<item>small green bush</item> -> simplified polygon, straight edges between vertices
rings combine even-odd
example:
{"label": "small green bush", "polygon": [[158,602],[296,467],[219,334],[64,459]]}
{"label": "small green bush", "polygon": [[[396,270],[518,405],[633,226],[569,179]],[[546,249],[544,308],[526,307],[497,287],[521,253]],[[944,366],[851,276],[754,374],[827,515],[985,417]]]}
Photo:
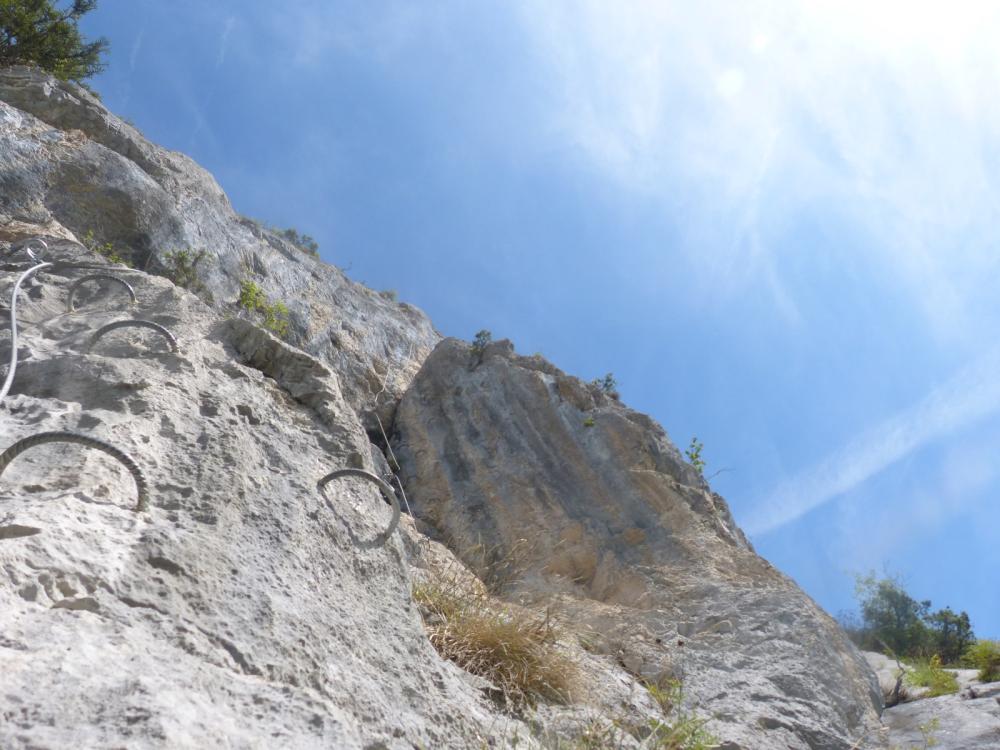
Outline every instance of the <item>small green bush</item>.
{"label": "small green bush", "polygon": [[486,329],[480,329],[475,336],[471,347],[472,353],[478,363],[481,361],[487,347],[492,341],[492,335],[490,331]]}
{"label": "small green bush", "polygon": [[938,656],[934,656],[928,662],[920,663],[914,666],[913,670],[906,674],[906,679],[911,685],[930,688],[929,697],[934,697],[958,692],[959,686],[955,674],[941,668],[941,661]]}
{"label": "small green bush", "polygon": [[241,307],[249,312],[261,315],[263,319],[262,326],[283,339],[287,336],[289,325],[289,310],[283,301],[270,301],[260,284],[248,279],[241,280],[238,303]]}
{"label": "small green bush", "polygon": [[81,239],[81,243],[89,250],[98,254],[105,258],[112,263],[131,267],[133,265],[118,253],[112,242],[99,243],[96,239],[93,230],[89,229]]}
{"label": "small green bush", "polygon": [[591,385],[597,388],[615,400],[619,399],[620,395],[617,389],[618,384],[613,374],[609,372],[602,378],[597,378],[591,381]]}
{"label": "small green bush", "polygon": [[583,424],[584,427],[594,427],[596,423],[593,417],[589,416],[584,419]]}
{"label": "small green bush", "polygon": [[965,653],[965,659],[979,670],[979,681],[988,682],[1000,681],[1000,641],[985,639],[980,639],[970,646]]}
{"label": "small green bush", "polygon": [[704,447],[703,443],[698,441],[697,437],[692,437],[691,442],[685,454],[690,464],[695,468],[699,475],[704,476],[704,470],[706,463],[702,457],[702,451]]}

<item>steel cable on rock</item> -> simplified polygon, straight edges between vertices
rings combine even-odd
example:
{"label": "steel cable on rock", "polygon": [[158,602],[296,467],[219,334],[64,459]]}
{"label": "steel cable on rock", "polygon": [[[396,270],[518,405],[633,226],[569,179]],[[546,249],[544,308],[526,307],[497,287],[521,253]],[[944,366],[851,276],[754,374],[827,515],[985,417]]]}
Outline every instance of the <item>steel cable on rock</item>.
{"label": "steel cable on rock", "polygon": [[[390,504],[392,508],[392,518],[386,530],[371,542],[363,543],[364,547],[379,547],[384,546],[400,522],[401,512],[397,496],[391,486],[381,478],[365,470],[353,468],[346,468],[332,472],[318,481],[317,487],[322,493],[326,485],[334,479],[347,476],[361,478],[373,483],[378,487],[381,493]],[[330,508],[336,512],[332,505],[327,501]]]}
{"label": "steel cable on rock", "polygon": [[[17,351],[17,320],[16,316],[17,294],[22,284],[35,273],[43,269],[52,267],[53,263],[43,262],[29,268],[21,274],[13,288],[10,307],[10,313],[11,351],[7,375],[3,384],[0,388],[0,402],[6,397],[12,385],[16,369],[18,356]],[[37,260],[29,250],[33,259]]]}
{"label": "steel cable on rock", "polygon": [[81,445],[99,450],[114,458],[127,468],[135,481],[137,496],[136,513],[147,509],[149,497],[148,483],[141,468],[130,455],[105,441],[71,432],[63,431],[49,431],[25,438],[16,442],[0,454],[0,475],[17,456],[35,446],[52,442],[61,442]]}

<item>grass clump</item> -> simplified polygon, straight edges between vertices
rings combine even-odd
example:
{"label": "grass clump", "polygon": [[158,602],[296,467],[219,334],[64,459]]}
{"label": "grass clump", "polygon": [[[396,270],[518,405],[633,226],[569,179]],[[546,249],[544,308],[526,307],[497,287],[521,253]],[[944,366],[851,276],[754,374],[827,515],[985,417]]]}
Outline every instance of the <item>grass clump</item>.
{"label": "grass clump", "polygon": [[1000,640],[979,639],[966,650],[965,659],[974,667],[979,669],[978,679],[983,682],[989,682],[1000,681]]}
{"label": "grass clump", "polygon": [[661,685],[647,683],[646,687],[652,698],[656,701],[664,715],[664,720],[657,719],[650,722],[648,735],[644,740],[646,747],[662,750],[708,750],[718,747],[718,738],[705,729],[706,720],[688,711],[684,706],[683,686],[680,680],[672,679]]}
{"label": "grass clump", "polygon": [[241,281],[238,303],[246,311],[262,316],[262,326],[281,338],[287,337],[289,325],[289,311],[286,305],[281,301],[273,301],[269,299],[261,286],[252,280],[245,279]]}
{"label": "grass clump", "polygon": [[548,616],[535,616],[519,608],[504,605],[481,590],[454,580],[437,580],[416,585],[412,594],[421,609],[430,641],[439,653],[467,671],[487,680],[498,688],[507,706],[514,709],[534,704],[538,699],[562,702],[568,700],[576,675],[576,665],[558,646],[556,630]]}
{"label": "grass clump", "polygon": [[956,676],[951,672],[944,670],[941,666],[941,658],[935,655],[928,662],[918,663],[906,675],[907,681],[912,685],[929,688],[928,697],[934,697],[958,692],[959,688]]}

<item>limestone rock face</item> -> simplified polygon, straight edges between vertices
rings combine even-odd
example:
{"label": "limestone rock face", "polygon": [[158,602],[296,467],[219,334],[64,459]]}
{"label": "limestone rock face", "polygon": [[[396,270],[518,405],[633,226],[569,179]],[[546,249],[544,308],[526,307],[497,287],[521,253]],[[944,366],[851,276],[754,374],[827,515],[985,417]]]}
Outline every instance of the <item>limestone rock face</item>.
{"label": "limestone rock face", "polygon": [[345,396],[356,409],[374,410],[375,395],[386,386],[378,405],[394,403],[439,337],[424,314],[410,305],[398,303],[349,280],[338,268],[320,262],[251,220],[236,214],[215,179],[187,156],[152,144],[135,128],[107,110],[102,103],[81,88],[27,67],[0,68],[0,239],[15,240],[38,234],[80,240],[90,231],[98,239],[128,250],[135,265],[155,273],[166,273],[171,265],[165,254],[178,249],[205,250],[208,256],[198,267],[217,308],[229,307],[237,297],[242,278],[258,282],[272,299],[285,301],[290,311],[289,341],[337,367]]}
{"label": "limestone rock face", "polygon": [[[471,747],[490,733],[498,718],[457,667],[440,659],[428,642],[413,602],[401,538],[395,534],[384,548],[364,549],[362,543],[381,534],[391,514],[374,489],[353,480],[334,480],[321,495],[316,481],[336,467],[372,467],[368,438],[356,413],[343,396],[339,375],[307,354],[242,321],[223,321],[197,298],[159,277],[131,273],[139,304],[132,307],[118,286],[81,286],[75,313],[65,313],[70,279],[90,272],[66,270],[29,281],[19,303],[21,360],[11,394],[0,407],[0,452],[18,440],[49,430],[71,430],[107,441],[130,454],[145,472],[151,493],[148,512],[135,512],[136,490],[128,471],[100,452],[56,444],[36,446],[14,460],[0,478],[0,748],[145,747],[322,748]],[[90,345],[92,333],[107,322],[143,317],[167,327],[179,340],[179,353],[171,353],[156,331],[120,328]],[[72,248],[48,253],[48,259],[101,260]],[[0,299],[9,300],[14,274],[0,275]]]}
{"label": "limestone rock face", "polygon": [[679,677],[728,748],[850,748],[863,738],[875,742],[882,697],[871,669],[830,618],[786,577],[756,555],[734,523],[726,504],[683,459],[659,426],[593,387],[566,375],[538,357],[517,357],[508,342],[492,343],[480,357],[462,342],[447,338],[428,358],[398,407],[393,442],[415,515],[438,530],[443,541],[471,566],[495,575],[498,568],[508,591],[558,603],[565,620],[587,630],[599,650],[616,656],[627,672],[650,681]]}
{"label": "limestone rock face", "polygon": [[[41,445],[16,458],[0,479],[0,747],[523,748],[603,727],[619,734],[615,747],[643,747],[650,726],[668,710],[648,686],[675,677],[727,748],[866,748],[877,742],[879,695],[876,677],[830,619],[790,581],[755,554],[727,509],[654,421],[536,357],[518,357],[504,341],[475,356],[465,344],[440,338],[422,312],[357,284],[234,210],[215,180],[192,160],[151,143],[82,89],[26,68],[0,69],[0,304],[6,305],[25,256],[6,253],[35,234],[49,240],[48,260],[106,263],[78,244],[88,232],[127,253],[138,270],[107,266],[134,283],[138,304],[130,308],[119,284],[100,282],[80,287],[74,312],[66,312],[72,280],[92,271],[62,268],[34,278],[21,290],[19,364],[11,394],[0,406],[0,449],[43,431],[70,430],[109,442],[133,456],[149,481],[150,508],[137,513],[134,479],[112,458],[77,446]],[[455,568],[511,599],[510,612],[552,613],[566,637],[558,646],[577,663],[581,681],[567,705],[539,704],[527,725],[496,702],[496,687],[444,661],[431,649],[410,592],[410,573],[427,580]],[[391,514],[373,487],[343,478],[319,491],[316,481],[336,468],[366,468],[388,476],[391,466],[368,438],[380,432],[375,415],[387,426],[414,512],[383,547],[374,547]],[[245,279],[291,308],[287,342],[263,330],[234,301]],[[205,250],[200,298],[164,279],[176,249]],[[172,330],[180,342],[175,354],[154,331],[127,328],[91,341],[101,325],[142,317]],[[3,361],[10,335],[0,332]]]}
{"label": "limestone rock face", "polygon": [[890,747],[928,747],[926,741],[931,736],[935,741],[932,746],[940,750],[993,750],[1000,746],[1000,682],[967,686],[961,693],[933,698],[925,698],[901,704],[886,710],[883,718],[887,727]]}

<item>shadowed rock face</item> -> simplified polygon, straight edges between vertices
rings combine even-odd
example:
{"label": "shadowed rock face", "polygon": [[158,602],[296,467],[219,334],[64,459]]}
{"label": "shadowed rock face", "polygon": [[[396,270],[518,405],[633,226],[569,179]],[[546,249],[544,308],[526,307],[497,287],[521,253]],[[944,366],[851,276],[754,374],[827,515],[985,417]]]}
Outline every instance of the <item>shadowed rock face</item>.
{"label": "shadowed rock face", "polygon": [[217,307],[226,308],[238,297],[240,280],[248,277],[260,284],[271,298],[285,301],[290,311],[289,341],[337,367],[346,397],[353,407],[369,411],[384,381],[387,390],[378,404],[393,403],[439,338],[424,314],[410,305],[398,303],[349,280],[337,267],[324,264],[250,220],[235,213],[221,188],[210,174],[185,155],[162,148],[146,140],[137,129],[116,116],[83,89],[28,67],[0,68],[0,240],[16,241],[35,234],[80,240],[88,231],[131,252],[136,265],[159,274],[170,266],[165,254],[176,249],[206,250],[208,257],[199,268]]}
{"label": "shadowed rock face", "polygon": [[491,344],[479,362],[466,344],[449,338],[439,345],[424,364],[397,410],[393,442],[414,512],[437,529],[446,543],[474,568],[483,564],[483,551],[517,569],[507,571],[517,593],[559,603],[567,618],[598,633],[599,648],[618,655],[627,670],[651,680],[680,675],[719,735],[735,748],[848,748],[867,733],[873,741],[881,698],[873,673],[833,621],[796,586],[756,554],[736,526],[726,504],[682,458],[659,425],[536,357],[516,357],[508,341]]}

